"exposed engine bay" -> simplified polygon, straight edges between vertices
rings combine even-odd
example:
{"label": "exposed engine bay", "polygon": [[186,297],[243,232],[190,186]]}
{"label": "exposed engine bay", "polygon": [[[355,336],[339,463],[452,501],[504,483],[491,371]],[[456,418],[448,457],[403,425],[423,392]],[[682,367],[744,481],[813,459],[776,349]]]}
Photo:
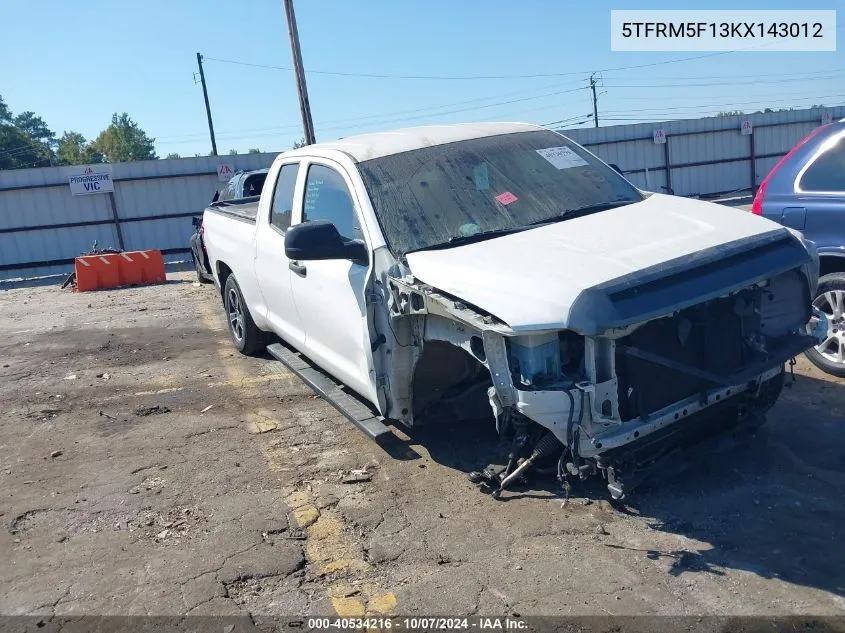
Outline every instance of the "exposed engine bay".
{"label": "exposed engine bay", "polygon": [[784,363],[815,343],[825,327],[816,320],[816,332],[807,330],[811,316],[809,277],[799,268],[655,318],[587,335],[570,330],[517,333],[495,317],[408,276],[389,276],[387,310],[395,342],[391,350],[393,368],[413,368],[404,375],[400,369],[385,382],[391,408],[405,425],[426,424],[426,412],[440,402],[475,402],[486,396],[500,436],[512,442],[507,465],[501,472],[473,472],[469,478],[498,497],[530,468],[557,459],[556,471],[561,484],[568,488],[571,480],[597,475],[603,477],[613,498],[621,498],[676,451],[738,428],[754,429],[765,421],[765,413],[776,402],[784,383]]}

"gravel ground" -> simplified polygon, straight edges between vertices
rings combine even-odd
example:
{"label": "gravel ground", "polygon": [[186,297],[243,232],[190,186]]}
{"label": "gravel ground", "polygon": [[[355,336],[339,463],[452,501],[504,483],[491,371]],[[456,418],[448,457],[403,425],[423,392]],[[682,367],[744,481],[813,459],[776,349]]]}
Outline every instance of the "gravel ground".
{"label": "gravel ground", "polygon": [[[162,286],[76,294],[52,286],[0,290],[0,553],[0,613],[54,615],[311,614],[594,615],[665,614],[777,615],[782,614],[845,615],[845,504],[845,382],[823,375],[799,358],[796,384],[787,391],[749,447],[708,458],[686,472],[641,488],[623,508],[612,507],[601,485],[577,487],[565,504],[553,482],[539,480],[497,502],[468,484],[465,473],[485,464],[498,449],[489,421],[455,424],[446,419],[410,434],[389,454],[373,444],[271,358],[240,357],[230,346],[216,290],[179,275]],[[352,470],[368,473],[348,484]]]}

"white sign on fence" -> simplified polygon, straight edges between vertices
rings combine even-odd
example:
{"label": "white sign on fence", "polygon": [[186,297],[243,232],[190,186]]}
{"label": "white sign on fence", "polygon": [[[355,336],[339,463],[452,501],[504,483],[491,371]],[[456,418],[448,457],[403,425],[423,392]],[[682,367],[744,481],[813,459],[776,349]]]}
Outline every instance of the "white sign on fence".
{"label": "white sign on fence", "polygon": [[107,193],[114,191],[114,184],[112,178],[112,166],[105,164],[82,166],[74,169],[74,173],[68,177],[70,188],[72,195],[85,195]]}
{"label": "white sign on fence", "polygon": [[822,125],[826,125],[831,123],[832,121],[832,117],[830,112],[824,112],[822,115],[821,121]]}
{"label": "white sign on fence", "polygon": [[661,128],[654,130],[653,135],[653,139],[655,144],[666,144],[666,138],[664,130]]}
{"label": "white sign on fence", "polygon": [[742,121],[741,126],[741,135],[751,135],[753,128],[750,120],[747,119]]}
{"label": "white sign on fence", "polygon": [[217,169],[218,181],[222,182],[226,182],[232,178],[234,174],[234,170],[231,164],[227,163],[221,163],[217,165]]}

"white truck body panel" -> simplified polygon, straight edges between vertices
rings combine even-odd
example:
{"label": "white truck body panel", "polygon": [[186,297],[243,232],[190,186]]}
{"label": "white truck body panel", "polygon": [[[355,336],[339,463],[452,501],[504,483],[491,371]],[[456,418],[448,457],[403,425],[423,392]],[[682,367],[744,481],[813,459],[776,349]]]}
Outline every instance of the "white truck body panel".
{"label": "white truck body panel", "polygon": [[720,205],[655,193],[642,202],[490,240],[448,249],[408,253],[407,258],[412,274],[423,282],[449,293],[500,318],[516,332],[567,328],[571,304],[583,290],[643,269],[731,241],[786,229],[773,222],[759,222],[760,218]]}

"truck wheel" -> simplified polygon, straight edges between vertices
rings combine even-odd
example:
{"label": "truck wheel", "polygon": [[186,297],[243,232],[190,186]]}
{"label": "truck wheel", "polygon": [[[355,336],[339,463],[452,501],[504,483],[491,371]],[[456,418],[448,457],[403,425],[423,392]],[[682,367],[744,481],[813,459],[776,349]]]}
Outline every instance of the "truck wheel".
{"label": "truck wheel", "polygon": [[814,348],[806,351],[805,355],[809,361],[825,372],[832,375],[845,378],[845,273],[834,273],[823,276],[819,281],[817,295],[812,304],[826,315],[828,320],[828,335],[825,341]]}
{"label": "truck wheel", "polygon": [[235,346],[238,351],[246,355],[252,355],[264,349],[264,334],[255,324],[250,314],[234,275],[230,274],[227,278],[224,288],[223,297],[229,332]]}

